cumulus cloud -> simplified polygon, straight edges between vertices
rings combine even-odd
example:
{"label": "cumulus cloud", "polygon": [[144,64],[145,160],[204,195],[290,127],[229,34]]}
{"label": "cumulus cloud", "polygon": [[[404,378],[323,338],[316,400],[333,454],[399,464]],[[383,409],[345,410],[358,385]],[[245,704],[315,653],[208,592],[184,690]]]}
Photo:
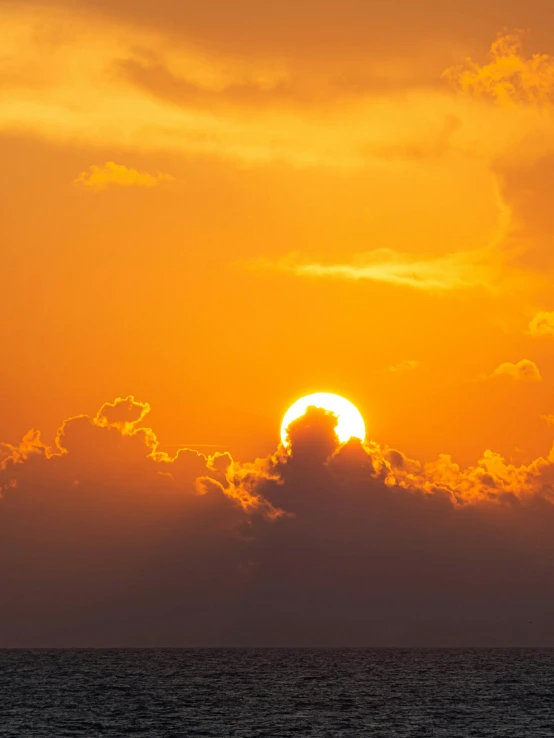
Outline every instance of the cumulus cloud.
{"label": "cumulus cloud", "polygon": [[506,376],[515,380],[525,382],[539,382],[543,380],[536,364],[532,360],[524,359],[516,363],[509,362],[505,362],[499,365],[494,371],[491,376],[496,377]]}
{"label": "cumulus cloud", "polygon": [[[129,396],[104,404],[97,414],[67,418],[50,448],[34,430],[17,445],[4,444],[0,478],[0,583],[4,605],[0,613],[1,646],[214,645],[442,645],[551,643],[551,572],[554,555],[554,453],[517,467],[489,450],[474,466],[462,470],[447,454],[425,464],[376,442],[337,442],[334,415],[313,407],[289,427],[290,445],[267,457],[243,464],[224,452],[208,456],[182,447],[172,456],[159,451],[156,433],[145,425],[150,406]],[[535,624],[531,635],[527,626],[531,617]]]}
{"label": "cumulus cloud", "polygon": [[104,190],[110,187],[130,187],[153,188],[164,182],[170,182],[174,179],[171,175],[160,173],[152,174],[112,162],[108,162],[102,166],[91,165],[87,171],[81,172],[74,181],[74,185],[92,191]]}
{"label": "cumulus cloud", "polygon": [[132,430],[135,425],[143,420],[150,411],[150,404],[135,400],[134,396],[130,395],[125,398],[118,398],[112,403],[108,402],[103,405],[98,412],[94,420],[94,423],[101,426],[113,426],[118,427],[124,430],[128,429]]}
{"label": "cumulus cloud", "polygon": [[534,337],[549,336],[554,336],[554,312],[547,312],[541,311],[533,317],[529,324],[529,329],[530,335]]}
{"label": "cumulus cloud", "polygon": [[[272,608],[293,628],[301,628],[301,638],[337,643],[372,641],[378,631],[382,643],[417,642],[425,631],[428,642],[445,643],[452,637],[452,623],[462,641],[478,643],[484,628],[495,643],[505,642],[507,621],[521,634],[520,615],[509,616],[494,599],[510,599],[514,591],[524,587],[526,603],[533,588],[522,584],[531,564],[532,535],[528,525],[542,527],[537,546],[550,561],[550,522],[543,527],[537,522],[542,513],[552,522],[552,488],[554,456],[538,459],[527,466],[514,466],[489,450],[475,466],[462,470],[447,454],[430,464],[422,464],[395,450],[354,440],[340,445],[334,433],[334,423],[329,414],[312,409],[290,427],[291,450],[245,466],[236,463],[228,468],[229,483],[261,496],[293,514],[254,539],[253,546],[261,572],[253,587],[264,604],[262,612],[269,614]],[[541,562],[538,579],[546,583],[548,566]],[[301,600],[305,618],[299,618],[295,607]],[[475,619],[472,625],[467,617],[470,611]],[[546,618],[541,618],[541,628],[546,628]],[[534,618],[539,612],[530,604]],[[483,625],[494,620],[494,628]]]}
{"label": "cumulus cloud", "polygon": [[535,53],[528,57],[523,54],[522,43],[523,32],[517,30],[512,32],[502,32],[491,46],[488,63],[482,65],[470,59],[460,66],[450,68],[444,74],[454,85],[467,92],[490,99],[502,104],[527,103],[541,105],[550,105],[554,100],[554,57],[543,53]]}
{"label": "cumulus cloud", "polygon": [[228,466],[227,477],[229,484],[240,487],[247,470],[245,490],[282,503],[286,497],[285,487],[290,475],[324,468],[333,475],[334,471],[349,482],[373,484],[377,481],[387,489],[399,489],[413,493],[435,496],[455,507],[463,507],[484,502],[511,502],[515,497],[524,503],[537,496],[553,501],[551,483],[554,470],[554,452],[525,466],[509,465],[500,455],[488,450],[475,466],[463,470],[445,453],[435,461],[424,464],[409,458],[399,451],[381,446],[375,442],[362,443],[356,438],[340,445],[335,433],[336,419],[333,414],[316,408],[309,408],[304,416],[294,421],[289,428],[290,450],[280,449],[275,455],[252,464],[242,465],[234,463]]}

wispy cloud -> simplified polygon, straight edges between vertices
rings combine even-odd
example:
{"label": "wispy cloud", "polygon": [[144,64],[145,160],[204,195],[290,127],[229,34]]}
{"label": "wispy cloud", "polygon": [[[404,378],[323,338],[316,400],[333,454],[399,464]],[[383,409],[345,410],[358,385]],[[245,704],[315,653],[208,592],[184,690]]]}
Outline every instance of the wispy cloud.
{"label": "wispy cloud", "polygon": [[420,367],[420,362],[415,360],[404,360],[393,366],[388,367],[387,371],[391,373],[403,373],[412,371]]}
{"label": "wispy cloud", "polygon": [[[25,132],[48,139],[94,145],[215,155],[251,163],[277,161],[302,166],[321,166],[353,170],[372,164],[390,168],[404,161],[423,158],[437,160],[452,151],[477,151],[490,161],[515,140],[522,142],[539,129],[554,149],[552,127],[535,113],[513,115],[477,104],[440,86],[402,86],[392,80],[392,88],[356,85],[350,89],[331,84],[326,66],[309,71],[279,58],[253,63],[249,55],[228,57],[191,43],[178,45],[158,31],[140,26],[132,27],[78,6],[51,8],[22,2],[0,8],[0,41],[4,62],[0,84],[0,130]],[[379,67],[387,67],[387,59],[379,59]],[[443,70],[437,67],[436,81]]]}
{"label": "wispy cloud", "polygon": [[416,253],[384,248],[354,254],[350,260],[340,263],[307,262],[294,253],[278,261],[259,259],[251,266],[266,269],[275,269],[288,272],[300,277],[327,278],[384,283],[434,293],[481,288],[493,294],[499,293],[502,288],[512,288],[516,282],[521,286],[526,279],[519,273],[514,283],[513,275],[506,268],[507,254],[503,252],[502,246],[513,229],[513,216],[512,209],[502,196],[496,178],[493,182],[497,211],[497,224],[486,245],[480,248],[442,253]]}
{"label": "wispy cloud", "polygon": [[342,263],[326,264],[316,262],[300,263],[294,255],[278,262],[263,260],[257,262],[257,267],[277,269],[290,272],[298,276],[343,279],[355,281],[368,281],[386,283],[425,291],[436,292],[481,287],[494,291],[493,271],[486,251],[462,252],[436,256],[421,256],[389,249],[378,249],[356,256],[352,263]]}

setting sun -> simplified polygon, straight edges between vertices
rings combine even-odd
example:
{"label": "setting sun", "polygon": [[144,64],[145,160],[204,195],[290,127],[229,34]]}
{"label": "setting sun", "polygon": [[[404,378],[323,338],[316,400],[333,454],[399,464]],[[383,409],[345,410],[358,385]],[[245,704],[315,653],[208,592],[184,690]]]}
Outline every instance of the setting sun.
{"label": "setting sun", "polygon": [[281,427],[281,440],[284,445],[288,445],[288,439],[287,430],[291,422],[304,415],[308,407],[317,407],[333,413],[338,419],[336,430],[337,436],[341,443],[348,441],[352,437],[358,438],[363,441],[365,437],[365,426],[363,418],[357,408],[348,400],[338,395],[331,393],[314,393],[301,398],[290,407],[284,416]]}

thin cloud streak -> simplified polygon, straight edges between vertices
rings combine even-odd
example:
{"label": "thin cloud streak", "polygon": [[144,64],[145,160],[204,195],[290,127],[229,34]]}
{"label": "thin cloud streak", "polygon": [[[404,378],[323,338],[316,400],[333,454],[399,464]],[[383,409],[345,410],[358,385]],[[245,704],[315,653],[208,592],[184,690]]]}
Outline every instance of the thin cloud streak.
{"label": "thin cloud streak", "polygon": [[485,250],[478,252],[462,252],[427,258],[388,249],[378,249],[362,255],[358,255],[355,262],[350,264],[328,264],[315,263],[303,264],[295,263],[294,257],[274,263],[262,260],[257,263],[257,267],[277,269],[290,272],[301,277],[315,277],[378,282],[432,292],[439,292],[481,287],[492,292],[496,291],[494,276],[495,272],[490,264],[490,258]]}
{"label": "thin cloud streak", "polygon": [[[354,281],[367,281],[384,283],[434,293],[481,288],[492,294],[497,294],[503,289],[512,289],[514,282],[506,267],[511,255],[503,250],[506,238],[511,234],[513,227],[513,212],[503,198],[496,177],[493,184],[498,216],[497,225],[487,245],[482,248],[433,255],[402,252],[387,248],[374,249],[368,252],[355,254],[350,263],[323,264],[318,262],[301,263],[295,253],[275,263],[260,258],[254,266],[291,272],[300,277],[332,278]],[[519,273],[516,278],[517,285],[523,285],[525,279]]]}

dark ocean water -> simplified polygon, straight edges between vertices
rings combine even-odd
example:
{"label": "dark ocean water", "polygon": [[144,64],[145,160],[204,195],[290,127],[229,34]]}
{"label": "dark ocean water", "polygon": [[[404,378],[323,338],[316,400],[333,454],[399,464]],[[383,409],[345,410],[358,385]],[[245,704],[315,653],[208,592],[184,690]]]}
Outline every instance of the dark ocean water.
{"label": "dark ocean water", "polygon": [[141,736],[150,738],[180,736],[290,737],[295,736],[449,737],[492,736],[516,738],[554,736],[554,650],[403,650],[194,649],[188,650],[122,650],[0,651],[0,737],[39,738]]}

